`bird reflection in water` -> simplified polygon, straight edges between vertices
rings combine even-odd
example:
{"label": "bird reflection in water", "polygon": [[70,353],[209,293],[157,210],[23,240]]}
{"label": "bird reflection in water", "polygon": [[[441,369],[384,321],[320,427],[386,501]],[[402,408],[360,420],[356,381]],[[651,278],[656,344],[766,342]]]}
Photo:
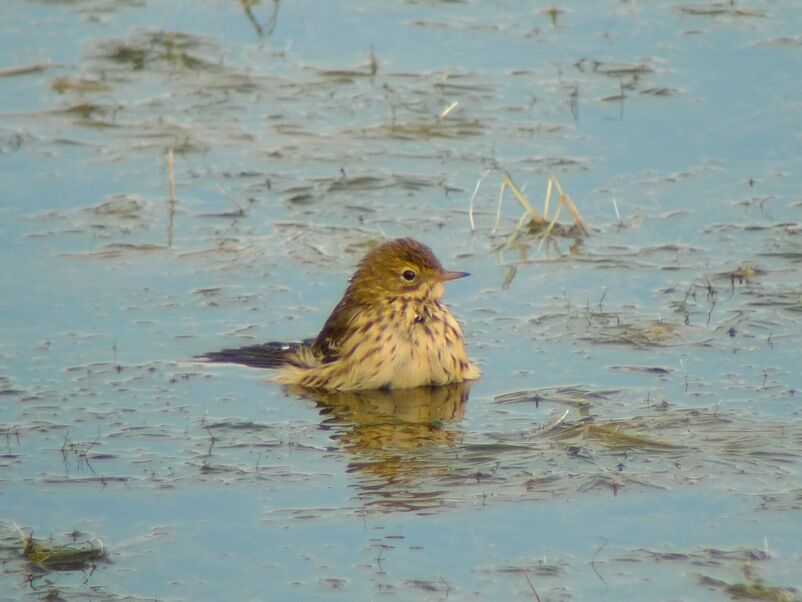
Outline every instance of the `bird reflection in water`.
{"label": "bird reflection in water", "polygon": [[385,510],[406,510],[419,511],[444,505],[441,495],[453,470],[455,448],[463,436],[456,426],[463,420],[472,380],[441,386],[404,389],[347,391],[313,390],[287,386],[287,392],[316,401],[324,419],[320,427],[332,431],[331,439],[339,442],[343,449],[354,457],[349,462],[348,472],[356,477],[355,485],[366,506],[377,506]]}

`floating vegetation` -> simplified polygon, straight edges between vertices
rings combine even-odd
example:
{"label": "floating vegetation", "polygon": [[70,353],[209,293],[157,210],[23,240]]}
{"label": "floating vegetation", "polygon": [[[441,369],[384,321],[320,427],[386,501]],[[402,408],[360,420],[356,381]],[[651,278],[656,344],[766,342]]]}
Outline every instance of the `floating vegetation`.
{"label": "floating vegetation", "polygon": [[746,291],[744,294],[750,298],[747,305],[758,307],[774,307],[797,313],[802,312],[802,287],[793,289],[770,289]]}
{"label": "floating vegetation", "polygon": [[44,571],[67,571],[82,570],[94,565],[98,561],[103,559],[106,555],[104,544],[100,539],[94,538],[88,541],[57,544],[50,540],[34,539],[33,534],[27,535],[17,526],[23,547],[22,551],[25,559],[37,568]]}
{"label": "floating vegetation", "polygon": [[369,61],[365,66],[354,69],[319,69],[318,72],[321,76],[343,83],[352,82],[355,78],[374,77],[378,71],[378,61],[374,52],[371,50]]}
{"label": "floating vegetation", "polygon": [[741,17],[755,18],[756,17],[766,17],[765,11],[758,9],[749,9],[737,7],[734,2],[709,2],[711,3],[689,4],[676,5],[676,9],[685,14],[697,16],[718,16]]}
{"label": "floating vegetation", "polygon": [[202,56],[203,51],[208,53],[214,47],[201,37],[179,32],[158,30],[140,32],[131,37],[128,41],[110,40],[101,43],[97,51],[98,58],[135,71],[164,67],[189,71],[219,71],[219,64]]}
{"label": "floating vegetation", "polygon": [[82,102],[80,103],[71,105],[61,109],[49,111],[49,114],[66,116],[78,122],[78,124],[86,127],[97,128],[114,128],[118,126],[114,123],[115,116],[121,108],[119,105],[107,104],[100,104],[93,102]]}
{"label": "floating vegetation", "polygon": [[489,573],[529,573],[541,577],[556,577],[566,575],[569,571],[569,563],[564,560],[557,561],[551,560],[547,562],[544,558],[524,561],[514,564],[507,565],[489,566],[478,570]]}
{"label": "floating vegetation", "polygon": [[648,65],[641,63],[630,64],[630,63],[603,61],[597,60],[583,59],[574,64],[579,71],[586,72],[590,72],[617,78],[625,76],[639,76],[654,72],[653,68]]}
{"label": "floating vegetation", "polygon": [[721,566],[727,563],[745,563],[768,560],[770,557],[767,551],[747,548],[720,549],[716,548],[705,548],[687,552],[667,551],[648,549],[639,549],[632,551],[632,553],[616,559],[623,562],[630,562],[639,560],[688,562],[698,566]]}
{"label": "floating vegetation", "polygon": [[717,590],[727,595],[733,600],[746,600],[772,602],[800,602],[799,590],[795,587],[771,586],[758,572],[758,564],[774,560],[768,550],[760,550],[745,548],[724,549],[714,548],[705,548],[686,552],[645,549],[638,549],[608,561],[601,561],[605,563],[627,564],[643,562],[684,564],[691,575],[702,567],[707,571],[726,572],[730,574],[737,572],[743,574],[743,580],[725,579],[708,574],[697,574],[697,584],[707,589]]}
{"label": "floating vegetation", "polygon": [[644,366],[622,365],[620,366],[611,366],[609,370],[615,370],[623,372],[651,374],[656,375],[670,375],[675,371],[672,369],[659,366]]}
{"label": "floating vegetation", "polygon": [[802,35],[798,35],[796,36],[780,36],[758,41],[753,43],[755,46],[802,46]]}
{"label": "floating vegetation", "polygon": [[116,258],[169,251],[169,247],[164,245],[145,243],[109,243],[91,251],[86,252],[68,253],[61,254],[62,257],[84,258],[105,259],[116,259]]}
{"label": "floating vegetation", "polygon": [[613,313],[593,314],[594,331],[590,336],[579,337],[583,340],[598,344],[622,344],[640,348],[664,346],[675,343],[685,327],[659,320],[648,320],[643,323],[626,323],[622,321],[621,316]]}
{"label": "floating vegetation", "polygon": [[546,169],[556,169],[565,170],[569,169],[576,170],[587,170],[591,169],[591,162],[589,159],[563,156],[538,156],[536,157],[529,157],[521,160],[521,163],[538,165]]}
{"label": "floating vegetation", "polygon": [[52,90],[60,94],[71,92],[82,94],[97,93],[109,91],[110,87],[108,83],[97,79],[73,78],[62,77],[56,79],[51,82],[50,86]]}
{"label": "floating vegetation", "polygon": [[331,200],[332,196],[341,193],[347,194],[347,198],[352,199],[353,193],[390,189],[413,191],[436,187],[441,179],[429,176],[393,173],[389,174],[380,173],[376,174],[348,175],[343,171],[339,177],[310,179],[311,183],[291,187],[284,190],[288,202],[297,205],[304,205]]}
{"label": "floating vegetation", "polygon": [[798,595],[799,591],[797,588],[781,587],[771,586],[761,582],[735,583],[729,583],[723,580],[704,576],[699,579],[700,585],[722,590],[736,600],[744,600],[774,602],[799,602],[800,598]]}
{"label": "floating vegetation", "polygon": [[638,430],[649,430],[643,418],[635,418],[627,421],[615,421],[600,423],[587,419],[576,424],[564,426],[560,431],[553,436],[554,440],[573,445],[579,444],[596,443],[612,450],[621,450],[660,451],[682,449],[683,446],[658,440],[634,432]]}
{"label": "floating vegetation", "polygon": [[112,197],[107,200],[95,205],[83,208],[80,210],[97,216],[125,220],[135,220],[142,219],[144,211],[147,206],[146,202],[142,199],[132,195],[120,194]]}
{"label": "floating vegetation", "polygon": [[[748,263],[736,269],[723,270],[712,275],[695,278],[684,291],[672,287],[663,292],[680,294],[668,303],[671,309],[682,316],[684,325],[690,325],[693,317],[706,328],[712,325],[719,331],[726,331],[730,337],[735,337],[743,327],[751,326],[753,336],[768,337],[769,343],[773,333],[783,330],[783,323],[794,324],[792,317],[802,311],[802,288],[796,284],[795,269],[765,270]],[[724,313],[717,323],[712,318],[719,305],[725,306],[719,311]],[[773,312],[769,314],[759,312],[762,307],[790,313]],[[716,285],[717,280],[727,282],[726,288]],[[731,308],[724,304],[736,303],[736,307]],[[779,335],[785,337],[790,336],[790,332]]]}
{"label": "floating vegetation", "polygon": [[662,87],[652,87],[640,90],[639,94],[646,96],[665,97],[669,97],[678,95],[682,92],[679,89],[670,87],[660,86]]}
{"label": "floating vegetation", "polygon": [[538,389],[532,389],[497,395],[494,399],[495,403],[504,404],[531,403],[538,405],[545,402],[584,408],[606,402],[618,397],[624,392],[620,389],[598,389],[563,386]]}
{"label": "floating vegetation", "polygon": [[638,349],[686,346],[708,346],[710,342],[710,334],[707,330],[689,326],[691,312],[696,310],[692,300],[685,300],[687,307],[678,302],[674,303],[687,319],[684,324],[675,320],[649,318],[628,308],[622,308],[618,310],[606,310],[600,305],[561,305],[557,303],[543,312],[529,319],[539,338],[565,338],[567,334],[576,337],[576,340],[601,345],[624,345]]}
{"label": "floating vegetation", "polygon": [[747,559],[743,564],[742,571],[745,581],[731,582],[718,578],[706,575],[699,576],[699,584],[705,587],[719,590],[729,595],[731,599],[772,602],[800,602],[799,590],[794,587],[781,587],[769,585],[758,573],[753,561],[763,561],[769,558],[766,553],[756,553],[754,558]]}
{"label": "floating vegetation", "polygon": [[[620,113],[619,117],[623,117],[624,102],[635,97],[635,93],[640,97],[670,98],[680,94],[685,90],[651,81],[664,69],[661,61],[653,59],[641,62],[616,61],[601,59],[584,58],[574,63],[574,68],[582,75],[597,76],[600,83],[594,88],[600,92],[596,102],[605,103],[620,103]],[[575,83],[570,91],[567,101],[574,119],[579,118],[579,96],[580,86]],[[611,83],[617,84],[615,91],[611,93]],[[587,94],[588,86],[582,85],[581,89]]]}
{"label": "floating vegetation", "polygon": [[484,133],[487,127],[477,119],[438,119],[434,118],[430,121],[423,121],[395,122],[375,126],[355,129],[348,129],[343,132],[362,138],[374,138],[411,141],[416,140],[445,139],[455,139],[478,136]]}
{"label": "floating vegetation", "polygon": [[732,287],[734,288],[735,284],[748,284],[751,280],[757,276],[766,274],[765,271],[750,265],[745,265],[730,272],[727,272],[717,275],[722,278],[728,278],[731,282]]}

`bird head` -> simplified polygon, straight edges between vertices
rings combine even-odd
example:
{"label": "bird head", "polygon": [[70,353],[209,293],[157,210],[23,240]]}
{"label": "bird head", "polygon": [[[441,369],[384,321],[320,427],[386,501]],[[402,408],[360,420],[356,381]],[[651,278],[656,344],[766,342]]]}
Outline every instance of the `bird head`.
{"label": "bird head", "polygon": [[445,282],[467,276],[469,273],[448,271],[444,269],[430,248],[410,238],[403,238],[387,242],[372,250],[363,258],[351,280],[348,291],[351,296],[363,302],[374,302],[393,297],[398,297],[421,300],[425,299],[438,300],[443,296]]}

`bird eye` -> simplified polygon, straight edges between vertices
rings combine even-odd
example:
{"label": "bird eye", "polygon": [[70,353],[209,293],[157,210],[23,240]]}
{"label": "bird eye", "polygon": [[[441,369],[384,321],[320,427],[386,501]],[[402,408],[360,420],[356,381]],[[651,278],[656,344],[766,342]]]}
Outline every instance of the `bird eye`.
{"label": "bird eye", "polygon": [[406,281],[411,282],[415,280],[417,275],[414,271],[410,270],[405,270],[402,274],[402,276]]}

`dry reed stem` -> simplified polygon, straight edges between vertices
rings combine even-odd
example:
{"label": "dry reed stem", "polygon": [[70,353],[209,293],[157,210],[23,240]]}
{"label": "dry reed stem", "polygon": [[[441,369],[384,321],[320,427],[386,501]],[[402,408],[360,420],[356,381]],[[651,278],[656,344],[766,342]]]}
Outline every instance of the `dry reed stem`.
{"label": "dry reed stem", "polygon": [[590,231],[581,214],[571,198],[567,193],[565,193],[559,181],[555,176],[551,176],[549,181],[553,180],[558,192],[561,203],[566,205],[577,227],[584,236],[588,236]]}
{"label": "dry reed stem", "polygon": [[553,192],[554,177],[550,176],[547,182],[547,186],[544,201],[544,207],[543,212],[546,217],[548,216],[550,208],[551,197]]}
{"label": "dry reed stem", "polygon": [[543,434],[553,430],[563,422],[569,413],[571,409],[566,409],[564,413],[559,417],[542,426],[538,431],[538,434]]}
{"label": "dry reed stem", "polygon": [[48,61],[44,63],[38,63],[27,65],[2,69],[0,69],[0,77],[8,77],[41,71],[49,68],[53,66],[52,62]]}
{"label": "dry reed stem", "polygon": [[512,180],[508,172],[502,170],[503,179],[503,183],[510,188],[515,196],[527,212],[535,224],[540,225],[544,225],[547,220],[534,209],[526,196],[522,191]]}
{"label": "dry reed stem", "polygon": [[503,200],[503,196],[506,184],[503,180],[499,191],[497,207],[496,218],[493,228],[490,235],[495,236],[498,227],[500,223],[501,213]]}
{"label": "dry reed stem", "polygon": [[[556,176],[550,176],[547,182],[542,214],[535,210],[524,191],[516,185],[507,171],[496,167],[502,174],[502,181],[499,189],[495,223],[491,231],[491,237],[496,235],[500,222],[505,190],[509,188],[524,210],[516,226],[505,242],[504,247],[509,248],[517,241],[521,233],[526,227],[529,219],[529,227],[539,233],[541,240],[540,247],[548,239],[557,226],[563,207],[567,207],[572,217],[576,231],[582,236],[590,236],[590,231],[580,212],[571,198],[564,190]],[[470,199],[469,206],[469,219],[471,232],[475,232],[474,205],[482,180],[492,170],[487,170],[478,180]],[[558,198],[557,207],[553,217],[549,218],[552,197],[556,188]],[[563,230],[568,234],[569,230]]]}
{"label": "dry reed stem", "polygon": [[472,195],[469,202],[469,221],[472,234],[476,230],[474,217],[475,199],[479,191],[482,182],[485,177],[489,174],[490,170],[486,170],[480,177],[477,181]]}
{"label": "dry reed stem", "polygon": [[443,119],[449,115],[459,104],[459,102],[455,101],[445,109],[439,114],[438,119]]}

